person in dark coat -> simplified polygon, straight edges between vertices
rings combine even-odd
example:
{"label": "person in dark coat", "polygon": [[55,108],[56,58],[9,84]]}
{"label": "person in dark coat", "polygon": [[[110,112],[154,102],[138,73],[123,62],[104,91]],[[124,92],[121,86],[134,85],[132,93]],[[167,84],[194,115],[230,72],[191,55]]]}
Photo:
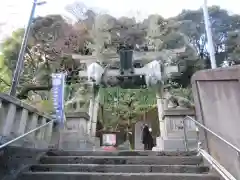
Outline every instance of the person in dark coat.
{"label": "person in dark coat", "polygon": [[151,149],[152,151],[153,146],[154,148],[154,143],[152,135],[152,130],[153,129],[149,128],[150,136],[148,146],[150,151]]}
{"label": "person in dark coat", "polygon": [[149,127],[146,125],[143,126],[142,135],[142,142],[144,145],[144,150],[152,150],[153,144],[153,139],[151,134],[149,130]]}

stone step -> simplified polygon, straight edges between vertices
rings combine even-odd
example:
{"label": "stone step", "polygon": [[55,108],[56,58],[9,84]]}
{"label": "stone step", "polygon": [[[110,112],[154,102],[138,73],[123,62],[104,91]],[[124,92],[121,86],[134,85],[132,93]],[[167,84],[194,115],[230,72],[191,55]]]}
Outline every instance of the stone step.
{"label": "stone step", "polygon": [[86,179],[97,180],[110,180],[108,179],[115,180],[150,180],[148,179],[155,180],[160,180],[158,179],[165,180],[219,180],[219,178],[218,177],[211,174],[202,174],[180,173],[96,173],[90,172],[92,173],[80,172],[26,172],[21,174],[18,178],[18,180],[49,180],[77,180],[81,179],[86,180]]}
{"label": "stone step", "polygon": [[150,151],[115,151],[111,152],[101,151],[58,151],[53,150],[48,152],[47,151],[47,155],[52,156],[190,156],[197,155],[197,151],[162,151],[158,152]]}
{"label": "stone step", "polygon": [[42,164],[144,164],[142,165],[148,164],[169,165],[197,165],[201,163],[202,161],[202,157],[198,156],[45,156],[41,157],[40,162]]}
{"label": "stone step", "polygon": [[29,168],[30,171],[35,172],[106,172],[127,173],[138,173],[142,172],[146,173],[149,172],[153,172],[182,173],[207,173],[209,170],[209,168],[205,166],[184,165],[109,165],[83,164],[42,164],[38,165],[34,165]]}

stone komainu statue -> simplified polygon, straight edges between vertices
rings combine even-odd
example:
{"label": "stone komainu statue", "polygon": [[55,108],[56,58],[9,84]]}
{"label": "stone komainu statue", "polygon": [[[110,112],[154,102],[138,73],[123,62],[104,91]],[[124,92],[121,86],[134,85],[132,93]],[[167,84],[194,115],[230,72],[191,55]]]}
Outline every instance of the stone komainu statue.
{"label": "stone komainu statue", "polygon": [[168,88],[167,87],[164,91],[164,95],[165,101],[167,108],[187,108],[194,109],[194,105],[191,101],[186,98],[179,96],[174,95],[170,93]]}

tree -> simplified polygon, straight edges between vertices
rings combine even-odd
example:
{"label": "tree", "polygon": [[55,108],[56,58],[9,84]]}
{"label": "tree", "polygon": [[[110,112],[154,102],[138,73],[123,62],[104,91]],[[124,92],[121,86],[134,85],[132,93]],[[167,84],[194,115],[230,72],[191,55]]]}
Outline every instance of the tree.
{"label": "tree", "polygon": [[[207,9],[209,10],[210,21],[213,33],[213,37],[216,55],[217,65],[219,66],[224,60],[228,58],[228,53],[226,48],[226,44],[229,39],[232,33],[240,28],[240,15],[229,15],[226,10],[222,9],[218,6],[213,6]],[[210,62],[209,53],[207,52],[206,45],[207,41],[205,31],[202,11],[203,10],[199,9],[194,11],[190,10],[185,10],[174,19],[180,21],[188,21],[187,25],[183,23],[180,27],[183,33],[185,33],[190,39],[193,44],[196,48],[198,52],[200,57],[206,61],[206,65],[209,67]],[[190,23],[193,26],[189,26]]]}
{"label": "tree", "polygon": [[[80,68],[77,62],[70,57],[72,53],[76,53],[86,55],[90,55],[93,50],[103,53],[110,49],[114,54],[118,50],[119,44],[124,43],[128,44],[137,50],[143,50],[136,46],[142,46],[144,50],[151,50],[150,45],[146,47],[153,40],[157,49],[161,54],[161,59],[170,63],[179,65],[181,70],[181,76],[171,80],[177,82],[178,86],[176,92],[187,96],[190,80],[193,73],[200,69],[209,68],[210,62],[209,54],[206,47],[207,42],[203,18],[202,10],[185,10],[176,17],[165,19],[159,15],[151,15],[142,22],[136,22],[134,18],[124,17],[116,18],[108,14],[99,14],[90,8],[81,3],[75,2],[65,8],[75,17],[76,22],[71,24],[64,18],[59,15],[51,15],[35,18],[32,26],[32,30],[25,56],[24,71],[21,77],[20,86],[22,94],[26,96],[30,89],[32,94],[40,90],[46,90],[46,95],[51,87],[50,74],[53,72],[68,71],[68,84],[71,84],[69,98],[73,99],[73,96],[79,96],[75,91],[78,89],[79,77],[76,72]],[[148,111],[155,103],[155,92],[151,90],[120,90],[108,88],[103,94],[105,94],[105,100],[102,107],[107,126],[111,126],[116,127],[120,120],[126,124],[128,121],[134,122],[139,114]],[[214,43],[216,54],[217,64],[219,65],[225,60],[238,63],[240,55],[239,42],[240,15],[235,15],[231,16],[224,10],[215,6],[209,8],[210,19],[214,36]],[[4,66],[8,67],[9,72],[13,72],[16,62],[20,46],[23,33],[23,29],[19,29],[12,33],[12,36],[6,39],[2,44],[3,50]],[[6,74],[6,68],[0,68],[0,74]],[[98,44],[100,48],[91,48],[90,45],[95,45]],[[108,115],[110,111],[114,114],[110,117]],[[114,105],[116,98],[119,105]],[[38,92],[41,96],[45,96]]]}
{"label": "tree", "polygon": [[[169,19],[165,19],[158,15],[153,15],[149,17],[137,28],[144,34],[142,43],[146,42],[145,39],[148,32],[147,29],[150,23],[155,23],[153,27],[150,30],[156,29],[157,33],[150,38],[158,38],[162,41],[159,42],[159,50],[163,52],[172,49],[173,51],[177,48],[185,47],[185,51],[178,54],[176,59],[181,68],[181,76],[172,80],[179,84],[171,91],[176,95],[183,96],[192,101],[191,92],[189,86],[191,77],[198,69],[209,68],[210,62],[210,58],[206,46],[207,42],[203,18],[202,10],[200,9],[195,11],[185,10],[177,16]],[[238,21],[240,20],[239,16],[231,16],[224,10],[216,6],[214,6],[209,8],[209,12],[211,19],[212,28],[214,36],[214,43],[216,54],[217,64],[220,65],[225,59],[230,57],[236,59],[239,55],[238,40],[239,32],[235,30],[239,29]],[[111,121],[105,123],[109,126],[114,126],[122,121],[126,123],[130,118],[133,123],[134,121],[134,114],[139,112],[144,109],[150,109],[143,104],[141,104],[139,99],[135,99],[136,95],[132,92],[128,91],[119,96],[118,104],[116,106],[116,89],[115,91],[108,89],[111,98],[105,104],[104,109],[109,109],[113,114]],[[123,32],[128,34],[131,24],[136,24],[133,20],[125,18],[122,19],[113,19],[113,25],[103,26],[106,27],[103,31],[108,32],[113,40],[115,32]],[[116,42],[120,42],[126,40],[121,36],[116,36]],[[119,24],[123,23],[128,24],[119,28]],[[141,91],[141,95],[137,95],[137,97],[144,97]],[[150,94],[155,98],[155,92]],[[111,15],[108,20],[112,19]],[[133,44],[137,41],[133,40]]]}
{"label": "tree", "polygon": [[9,89],[11,84],[10,85],[11,81],[11,72],[8,67],[5,63],[3,55],[0,55],[0,92],[8,92]]}
{"label": "tree", "polygon": [[[69,24],[59,15],[49,15],[45,17],[39,17],[35,18],[32,25],[32,29],[26,50],[24,61],[24,69],[20,79],[20,87],[23,91],[21,92],[27,92],[32,89],[33,90],[47,90],[51,87],[50,82],[50,78],[51,73],[63,70],[71,69],[75,68],[75,63],[70,57],[63,55],[66,53],[70,54],[73,53],[83,52],[84,48],[84,44],[89,37],[84,34],[85,31],[78,26],[73,26]],[[16,61],[18,57],[18,53],[20,49],[24,29],[19,29],[14,31],[11,36],[5,39],[2,44],[2,53],[7,65],[13,73],[15,69]],[[26,97],[25,95],[20,97]]]}
{"label": "tree", "polygon": [[122,128],[120,127],[128,128],[126,127],[131,128],[131,125],[137,121],[137,117],[146,112],[153,107],[156,103],[155,93],[154,90],[150,89],[142,89],[136,90],[126,89],[116,88],[118,87],[114,88],[108,88],[102,91],[101,92],[103,97],[104,95],[104,102],[100,103],[103,105],[104,113],[104,123],[105,127],[112,127],[115,129]]}
{"label": "tree", "polygon": [[3,57],[6,64],[11,70],[13,72],[15,68],[17,59],[18,59],[18,54],[20,49],[23,36],[24,30],[25,29],[19,29],[17,30],[12,32],[12,35],[4,40],[2,44],[1,43]]}
{"label": "tree", "polygon": [[239,42],[240,38],[240,34],[239,30],[235,30],[237,31],[232,31],[228,33],[228,37],[226,41],[226,48],[225,50],[227,54],[228,59],[227,60],[233,64],[238,64],[240,63],[239,58],[240,60],[240,46]]}

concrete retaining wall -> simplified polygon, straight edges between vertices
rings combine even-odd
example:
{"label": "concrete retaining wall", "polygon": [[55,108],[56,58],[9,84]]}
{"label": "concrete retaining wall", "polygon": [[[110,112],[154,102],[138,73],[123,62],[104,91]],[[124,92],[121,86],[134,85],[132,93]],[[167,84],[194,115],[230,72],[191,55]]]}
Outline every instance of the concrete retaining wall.
{"label": "concrete retaining wall", "polygon": [[[220,68],[212,70],[208,70],[200,71],[194,74],[192,78],[192,85],[195,104],[196,112],[196,116],[197,120],[213,131],[218,134],[231,143],[235,145],[240,149],[240,135],[239,131],[240,125],[240,66],[234,66],[229,68]],[[240,179],[240,158],[239,154],[228,145],[211,134],[203,130],[199,133],[204,146],[214,158],[222,164],[228,171],[234,175],[236,179]]]}

